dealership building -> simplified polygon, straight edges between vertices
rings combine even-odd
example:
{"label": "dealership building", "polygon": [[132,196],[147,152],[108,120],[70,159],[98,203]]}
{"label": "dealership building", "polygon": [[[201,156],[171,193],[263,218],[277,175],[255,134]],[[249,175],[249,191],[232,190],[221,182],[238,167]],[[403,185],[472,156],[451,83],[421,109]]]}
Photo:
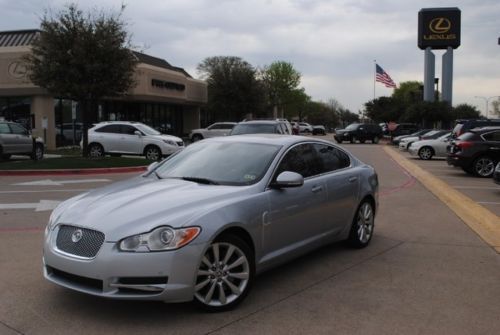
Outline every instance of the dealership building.
{"label": "dealership building", "polygon": [[[165,133],[181,136],[200,126],[200,111],[207,102],[207,84],[203,81],[192,78],[184,69],[173,66],[165,60],[134,51],[138,61],[135,72],[136,84],[125,97],[105,99],[100,103],[95,114],[90,116],[90,122],[94,123],[113,120],[130,121],[141,121]],[[63,97],[54,96],[45,89],[34,85],[29,79],[21,58],[31,51],[30,45],[37,37],[39,30],[0,31],[0,120],[8,120],[22,123],[32,129],[33,135],[44,138],[47,148],[51,149],[61,146],[79,143],[81,135],[81,114],[78,104]]]}

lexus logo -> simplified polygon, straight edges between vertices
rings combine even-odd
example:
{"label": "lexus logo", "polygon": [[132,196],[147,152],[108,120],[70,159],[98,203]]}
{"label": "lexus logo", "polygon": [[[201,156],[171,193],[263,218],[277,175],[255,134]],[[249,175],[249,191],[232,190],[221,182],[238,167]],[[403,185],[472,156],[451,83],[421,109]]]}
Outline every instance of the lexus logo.
{"label": "lexus logo", "polygon": [[78,229],[74,231],[71,237],[72,242],[76,243],[78,242],[82,239],[83,235],[83,234],[82,230]]}
{"label": "lexus logo", "polygon": [[429,26],[429,28],[433,33],[438,34],[443,34],[448,32],[451,28],[451,21],[446,18],[440,17],[434,19],[430,21]]}
{"label": "lexus logo", "polygon": [[8,72],[10,76],[16,79],[20,79],[26,76],[27,72],[26,66],[20,62],[18,62],[16,61],[9,64],[8,68]]}

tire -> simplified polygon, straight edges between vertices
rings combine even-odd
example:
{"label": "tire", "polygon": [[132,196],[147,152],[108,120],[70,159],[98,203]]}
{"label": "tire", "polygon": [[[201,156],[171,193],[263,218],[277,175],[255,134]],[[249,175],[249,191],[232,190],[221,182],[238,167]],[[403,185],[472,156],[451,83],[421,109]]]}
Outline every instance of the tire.
{"label": "tire", "polygon": [[483,178],[488,178],[493,176],[494,171],[496,164],[496,163],[491,157],[487,156],[482,156],[480,157],[479,157],[473,162],[472,169],[474,175]]}
{"label": "tire", "polygon": [[250,290],[253,282],[255,270],[253,252],[246,242],[234,235],[224,235],[212,242],[205,252],[201,260],[197,272],[195,288],[194,301],[198,306],[210,312],[218,312],[228,310],[233,308],[245,298]]}
{"label": "tire", "polygon": [[350,246],[358,249],[366,247],[370,242],[373,235],[374,227],[374,216],[375,212],[371,201],[367,200],[363,200],[356,211],[352,224],[348,240]]}
{"label": "tire", "polygon": [[418,156],[423,160],[431,160],[434,154],[434,150],[430,147],[428,146],[424,146],[426,147],[422,147],[418,152]]}
{"label": "tire", "polygon": [[381,139],[377,136],[376,136],[372,139],[372,143],[374,144],[378,144],[380,140]]}
{"label": "tire", "polygon": [[35,148],[34,152],[31,156],[32,159],[35,160],[39,160],[43,159],[44,153],[44,148],[42,144],[38,143],[36,145],[35,143]]}
{"label": "tire", "polygon": [[154,161],[158,161],[161,160],[162,156],[162,152],[161,151],[157,146],[152,145],[145,147],[144,154],[146,159]]}
{"label": "tire", "polygon": [[192,142],[196,142],[199,141],[203,139],[203,136],[200,134],[194,134],[192,137]]}
{"label": "tire", "polygon": [[88,153],[89,157],[94,158],[99,158],[104,157],[105,154],[102,145],[101,145],[97,143],[91,143],[88,147]]}

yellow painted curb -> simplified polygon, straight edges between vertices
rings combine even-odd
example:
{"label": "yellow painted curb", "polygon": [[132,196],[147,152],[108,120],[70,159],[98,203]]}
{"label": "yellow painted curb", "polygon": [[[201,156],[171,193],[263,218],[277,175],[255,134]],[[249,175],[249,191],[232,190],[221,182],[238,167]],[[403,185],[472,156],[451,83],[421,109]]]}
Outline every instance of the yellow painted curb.
{"label": "yellow painted curb", "polygon": [[488,210],[460,192],[454,189],[444,182],[405,158],[391,147],[384,146],[384,150],[399,164],[410,173],[426,187],[430,191],[443,202],[488,244],[500,254],[500,217]]}

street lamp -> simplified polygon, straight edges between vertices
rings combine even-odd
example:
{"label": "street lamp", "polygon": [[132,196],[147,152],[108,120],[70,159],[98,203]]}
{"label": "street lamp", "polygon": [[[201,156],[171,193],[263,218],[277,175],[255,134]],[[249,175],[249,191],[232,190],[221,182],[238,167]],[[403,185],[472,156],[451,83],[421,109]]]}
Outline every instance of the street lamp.
{"label": "street lamp", "polygon": [[486,109],[485,108],[486,114],[486,118],[489,118],[489,103],[490,99],[495,98],[499,98],[500,96],[494,96],[488,97],[480,96],[476,96],[473,98],[483,99],[485,101],[485,105]]}

